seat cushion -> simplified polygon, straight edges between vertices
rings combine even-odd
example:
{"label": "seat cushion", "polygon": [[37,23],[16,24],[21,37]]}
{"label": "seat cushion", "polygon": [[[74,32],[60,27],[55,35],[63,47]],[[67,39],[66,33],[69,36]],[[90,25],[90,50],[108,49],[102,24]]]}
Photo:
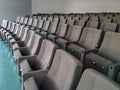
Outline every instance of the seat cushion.
{"label": "seat cushion", "polygon": [[26,73],[27,73],[27,72],[32,70],[27,60],[25,60],[20,63],[20,67],[22,71],[22,75]]}
{"label": "seat cushion", "polygon": [[81,54],[81,50],[82,51],[85,49],[75,44],[70,44],[67,49],[68,51],[69,52],[73,55],[79,59],[80,59]]}
{"label": "seat cushion", "polygon": [[30,78],[24,82],[24,90],[39,90],[39,89],[36,83],[34,78],[32,77]]}

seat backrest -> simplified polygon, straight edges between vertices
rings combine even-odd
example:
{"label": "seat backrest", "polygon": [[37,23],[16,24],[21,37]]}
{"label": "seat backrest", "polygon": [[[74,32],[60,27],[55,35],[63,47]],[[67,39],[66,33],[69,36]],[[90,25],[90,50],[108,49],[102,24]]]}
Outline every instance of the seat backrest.
{"label": "seat backrest", "polygon": [[65,38],[66,39],[72,42],[78,41],[81,34],[82,28],[81,26],[74,25],[70,25],[69,27],[66,35]]}
{"label": "seat backrest", "polygon": [[19,26],[19,24],[16,24],[14,28],[13,33],[16,34],[18,30]]}
{"label": "seat backrest", "polygon": [[23,30],[21,38],[22,41],[24,41],[28,38],[26,38],[28,34],[28,29],[30,28],[24,27]]}
{"label": "seat backrest", "polygon": [[84,20],[87,21],[89,18],[89,16],[84,16],[80,18],[82,19],[80,20]]}
{"label": "seat backrest", "polygon": [[83,27],[85,26],[86,22],[86,20],[77,20],[75,24],[76,25]]}
{"label": "seat backrest", "polygon": [[12,33],[14,31],[16,24],[13,22],[12,22],[10,30]]}
{"label": "seat backrest", "polygon": [[119,49],[120,43],[120,33],[110,32],[106,32],[106,33],[101,46],[98,53],[103,56],[111,60],[116,62],[120,62],[120,57],[119,52],[120,54],[120,47]]}
{"label": "seat backrest", "polygon": [[9,21],[7,26],[7,30],[10,30],[12,23],[13,22]]}
{"label": "seat backrest", "polygon": [[99,46],[98,45],[101,35],[102,31],[103,30],[98,29],[88,28],[84,28],[84,29],[82,33],[81,37],[78,43],[85,48],[90,49],[94,49]]}
{"label": "seat backrest", "polygon": [[60,18],[60,23],[66,23],[67,19],[63,18]]}
{"label": "seat backrest", "polygon": [[41,18],[43,19],[41,20],[47,21],[47,18],[49,17],[46,16]]}
{"label": "seat backrest", "polygon": [[56,32],[58,24],[58,22],[51,22],[49,29],[49,31],[47,32],[54,34]]}
{"label": "seat backrest", "polygon": [[6,28],[8,24],[8,21],[4,19],[3,18],[1,26],[4,28]]}
{"label": "seat backrest", "polygon": [[20,31],[18,35],[19,38],[22,38],[22,36],[24,25],[20,25],[19,28]]}
{"label": "seat backrest", "polygon": [[19,23],[20,21],[20,16],[19,16],[16,18],[16,22]]}
{"label": "seat backrest", "polygon": [[43,25],[42,30],[47,31],[48,31],[51,21],[45,21]]}
{"label": "seat backrest", "polygon": [[30,25],[28,26],[32,25],[33,20],[34,19],[30,18],[29,17],[27,25]]}
{"label": "seat backrest", "polygon": [[25,17],[24,20],[23,24],[25,24],[25,26],[28,22],[28,17]]}
{"label": "seat backrest", "polygon": [[64,37],[67,31],[67,29],[68,25],[63,23],[59,23],[59,25],[57,29],[56,35],[62,37]]}
{"label": "seat backrest", "polygon": [[59,22],[59,18],[58,17],[54,17],[53,20],[53,22]]}
{"label": "seat backrest", "polygon": [[33,55],[38,55],[38,54],[40,50],[41,45],[43,38],[42,36],[35,34],[34,33],[31,43],[30,50],[30,54]]}
{"label": "seat backrest", "polygon": [[76,86],[78,83],[81,73],[82,69],[82,65],[79,60],[78,60],[74,57],[65,51],[61,49],[58,49],[55,54],[55,57],[54,57],[52,65],[42,84],[41,85],[40,90],[42,87],[42,90],[75,90]]}
{"label": "seat backrest", "polygon": [[86,25],[86,27],[93,28],[97,29],[98,28],[99,22],[97,21],[88,21]]}
{"label": "seat backrest", "polygon": [[42,20],[42,17],[40,16],[37,17],[39,18],[37,19]]}
{"label": "seat backrest", "polygon": [[74,19],[68,19],[67,22],[67,24],[72,25],[74,25],[75,21]]}
{"label": "seat backrest", "polygon": [[38,22],[38,19],[34,19],[32,25],[32,27],[36,27]]}
{"label": "seat backrest", "polygon": [[30,30],[29,30],[25,40],[26,45],[30,50],[32,45],[33,40],[32,40],[34,33],[34,31]]}
{"label": "seat backrest", "polygon": [[85,73],[83,73],[79,83],[76,90],[120,90],[120,86],[111,80],[109,79],[105,76],[95,70],[91,69],[88,69],[83,72]]}
{"label": "seat backrest", "polygon": [[24,17],[21,17],[20,22],[22,25],[24,21]]}
{"label": "seat backrest", "polygon": [[37,28],[41,29],[44,23],[44,20],[39,20],[37,26]]}
{"label": "seat backrest", "polygon": [[102,23],[100,27],[100,29],[101,29],[105,32],[110,31],[115,32],[117,29],[117,23]]}
{"label": "seat backrest", "polygon": [[102,22],[107,23],[111,23],[112,19],[110,18],[111,19],[105,18],[101,18],[100,21],[100,23],[104,23]]}
{"label": "seat backrest", "polygon": [[45,69],[49,69],[52,63],[53,57],[57,48],[58,48],[57,45],[52,42],[48,40],[44,39],[42,43],[40,51],[37,57],[37,61],[36,59],[34,68],[39,69],[43,69],[41,70]]}
{"label": "seat backrest", "polygon": [[50,21],[54,20],[53,19],[52,15],[51,17],[50,15],[47,20]]}

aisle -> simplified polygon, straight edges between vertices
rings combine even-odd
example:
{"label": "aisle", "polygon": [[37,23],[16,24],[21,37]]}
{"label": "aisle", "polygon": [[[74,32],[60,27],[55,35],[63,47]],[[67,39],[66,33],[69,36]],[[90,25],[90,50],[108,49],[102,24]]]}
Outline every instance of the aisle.
{"label": "aisle", "polygon": [[0,90],[21,90],[20,78],[17,71],[16,65],[14,61],[14,59],[11,53],[9,47],[4,43],[5,42],[0,39]]}

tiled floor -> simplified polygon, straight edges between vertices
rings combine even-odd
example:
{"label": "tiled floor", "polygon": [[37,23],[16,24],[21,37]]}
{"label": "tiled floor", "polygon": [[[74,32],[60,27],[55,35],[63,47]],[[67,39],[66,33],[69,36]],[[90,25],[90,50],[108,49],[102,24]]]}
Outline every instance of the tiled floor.
{"label": "tiled floor", "polygon": [[9,48],[5,42],[0,39],[0,90],[21,90],[21,87],[20,78],[18,74],[16,65],[14,61],[14,59]]}

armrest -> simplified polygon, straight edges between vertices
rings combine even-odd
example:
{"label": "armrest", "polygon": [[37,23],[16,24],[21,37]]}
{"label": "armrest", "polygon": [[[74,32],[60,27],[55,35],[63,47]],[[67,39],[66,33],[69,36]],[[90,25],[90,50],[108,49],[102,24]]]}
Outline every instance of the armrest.
{"label": "armrest", "polygon": [[93,52],[93,53],[98,51],[97,47],[96,49],[86,49],[85,51],[85,49],[81,51],[81,55],[80,59],[82,62],[83,63],[84,63],[85,55],[91,52]]}
{"label": "armrest", "polygon": [[117,74],[120,70],[120,63],[117,63],[109,65],[108,72],[108,77],[114,80],[116,79],[117,75]]}
{"label": "armrest", "polygon": [[30,77],[34,77],[40,80],[38,81],[41,82],[44,77],[48,72],[50,70],[46,69],[45,70],[41,70],[26,72],[28,73],[23,74],[23,81],[24,81],[30,78]]}
{"label": "armrest", "polygon": [[11,43],[12,45],[16,43],[20,44],[18,43],[24,43],[24,41],[16,41]]}
{"label": "armrest", "polygon": [[13,48],[13,50],[24,50],[28,48],[26,47],[16,47],[18,48]]}
{"label": "armrest", "polygon": [[98,48],[94,48],[96,49],[86,49],[81,52],[87,54],[89,53],[92,52],[94,53],[98,51]]}
{"label": "armrest", "polygon": [[23,61],[24,59],[31,60],[32,60],[36,58],[36,55],[31,55],[33,56],[22,56],[15,59],[19,60],[20,62]]}

